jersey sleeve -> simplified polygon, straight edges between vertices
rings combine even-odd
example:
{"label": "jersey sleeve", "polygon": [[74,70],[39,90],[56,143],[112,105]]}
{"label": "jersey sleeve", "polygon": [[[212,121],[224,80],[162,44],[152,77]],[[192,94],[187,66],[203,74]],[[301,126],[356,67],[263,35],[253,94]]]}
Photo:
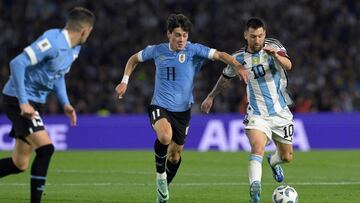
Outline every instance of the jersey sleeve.
{"label": "jersey sleeve", "polygon": [[272,38],[268,38],[270,39],[266,39],[265,44],[266,46],[270,46],[276,49],[278,54],[285,57],[290,58],[288,54],[286,49],[279,40]]}
{"label": "jersey sleeve", "polygon": [[20,104],[28,103],[28,100],[27,95],[25,89],[25,82],[24,84],[25,76],[25,71],[27,67],[31,65],[31,63],[29,57],[23,52],[22,52],[10,62],[10,69],[11,75],[13,79],[13,84],[15,88],[16,94]]}
{"label": "jersey sleeve", "polygon": [[197,56],[199,56],[199,57],[213,60],[214,52],[215,54],[216,49],[210,48],[201,44],[195,43],[196,44],[192,44],[194,45],[192,46]]}
{"label": "jersey sleeve", "polygon": [[236,71],[232,66],[228,65],[223,69],[222,75],[227,78],[233,78],[237,76],[237,72]]}
{"label": "jersey sleeve", "polygon": [[138,55],[138,59],[141,63],[142,62],[155,58],[156,51],[156,47],[158,47],[154,45],[150,45],[148,46],[142,50],[138,52],[137,57]]}
{"label": "jersey sleeve", "polygon": [[34,65],[48,58],[52,58],[56,56],[56,52],[55,43],[52,42],[51,37],[45,34],[41,36],[35,41],[24,49],[24,52],[28,55],[29,59],[30,57],[31,65]]}
{"label": "jersey sleeve", "polygon": [[66,85],[64,76],[63,76],[57,80],[54,85],[54,90],[61,105],[63,106],[70,103],[68,97],[66,90]]}
{"label": "jersey sleeve", "polygon": [[[233,78],[237,76],[238,74],[237,70],[232,66],[231,65],[227,65],[223,70],[222,75],[227,78]],[[244,64],[243,55],[239,54],[234,54],[231,56],[235,57],[235,58],[239,63]]]}

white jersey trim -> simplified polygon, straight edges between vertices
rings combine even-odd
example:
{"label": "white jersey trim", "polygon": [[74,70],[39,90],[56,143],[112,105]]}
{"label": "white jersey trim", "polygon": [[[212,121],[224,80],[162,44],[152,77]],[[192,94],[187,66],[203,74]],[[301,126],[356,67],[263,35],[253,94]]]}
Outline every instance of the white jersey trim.
{"label": "white jersey trim", "polygon": [[142,54],[143,50],[142,50],[137,53],[137,57],[140,62],[143,62],[143,59]]}
{"label": "white jersey trim", "polygon": [[30,46],[27,47],[23,50],[26,52],[30,59],[31,63],[31,65],[33,65],[37,63],[38,62],[34,51],[33,50]]}
{"label": "white jersey trim", "polygon": [[208,57],[209,59],[213,59],[216,49],[212,49],[212,47],[209,52]]}
{"label": "white jersey trim", "polygon": [[71,43],[68,31],[65,29],[61,31],[63,32],[61,33],[63,33],[69,47],[71,48]]}

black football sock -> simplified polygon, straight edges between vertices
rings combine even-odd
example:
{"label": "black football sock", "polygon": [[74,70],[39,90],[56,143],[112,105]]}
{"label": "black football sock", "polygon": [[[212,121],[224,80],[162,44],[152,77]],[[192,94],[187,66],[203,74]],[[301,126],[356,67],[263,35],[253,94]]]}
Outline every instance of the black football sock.
{"label": "black football sock", "polygon": [[5,158],[0,160],[0,178],[4,177],[11,174],[17,174],[23,171],[19,169],[18,169],[16,165],[13,162],[12,158],[10,156],[9,158]]}
{"label": "black football sock", "polygon": [[43,146],[42,146],[35,150],[36,151],[36,155],[32,165],[31,172],[31,203],[40,203],[42,194],[44,190],[47,172],[51,157],[54,151],[54,146],[51,144]]}
{"label": "black football sock", "polygon": [[172,163],[168,160],[167,159],[166,165],[167,181],[168,184],[170,184],[173,179],[174,178],[181,163],[181,156],[178,162],[179,163],[174,164]]}
{"label": "black football sock", "polygon": [[157,173],[161,173],[160,174],[165,172],[165,164],[167,156],[167,151],[168,145],[163,145],[157,138],[154,144],[155,155],[156,169]]}

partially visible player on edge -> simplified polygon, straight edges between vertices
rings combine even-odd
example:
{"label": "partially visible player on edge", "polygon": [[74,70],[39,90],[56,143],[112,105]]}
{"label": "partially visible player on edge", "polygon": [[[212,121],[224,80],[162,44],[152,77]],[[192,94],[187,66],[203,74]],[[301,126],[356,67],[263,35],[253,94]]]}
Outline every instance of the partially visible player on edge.
{"label": "partially visible player on edge", "polygon": [[192,92],[195,78],[202,64],[205,59],[220,60],[234,67],[237,75],[238,73],[247,82],[247,72],[242,65],[231,56],[225,52],[221,52],[203,45],[189,42],[188,39],[192,24],[188,18],[181,14],[172,14],[168,17],[167,24],[167,35],[169,42],[148,46],[139,52],[131,56],[127,62],[121,83],[117,85],[116,91],[120,99],[122,98],[127,88],[128,79],[138,63],[153,59],[156,67],[155,86],[154,94],[150,105],[148,111],[151,124],[157,135],[157,138],[154,144],[156,170],[157,202],[167,202],[169,195],[168,186],[176,174],[181,162],[181,153],[183,149],[189,126],[191,106],[194,102]]}
{"label": "partially visible player on edge", "polygon": [[[277,182],[282,182],[284,178],[283,172],[280,163],[291,161],[293,152],[292,143],[292,136],[294,131],[293,120],[293,116],[288,107],[291,101],[285,89],[287,85],[287,78],[286,71],[291,70],[292,64],[285,48],[278,40],[270,38],[265,38],[266,34],[266,28],[264,22],[258,18],[250,18],[247,22],[244,37],[248,44],[233,55],[236,59],[247,68],[249,75],[249,82],[247,86],[247,95],[249,102],[247,109],[247,114],[244,121],[247,136],[251,146],[251,153],[249,159],[249,168],[250,198],[252,203],[260,202],[262,167],[262,161],[265,151],[265,147],[271,140],[275,142],[277,149],[273,155],[268,154],[267,159],[272,169],[273,175]],[[224,70],[217,83],[202,104],[201,109],[208,113],[213,103],[213,99],[228,86],[229,81],[237,75],[235,70],[231,66],[227,66]]]}
{"label": "partially visible player on edge", "polygon": [[71,125],[75,126],[77,121],[76,112],[70,103],[67,95],[64,75],[69,72],[72,63],[79,55],[81,44],[85,43],[92,30],[95,18],[93,12],[81,7],[74,7],[69,14],[64,29],[52,29],[48,30],[41,36],[10,62],[10,76],[3,90],[3,103],[6,114],[12,123],[12,128],[10,134],[11,137],[15,138],[15,146],[13,150],[12,157],[6,158],[0,160],[0,178],[12,174],[16,174],[24,171],[28,168],[32,150],[35,150],[36,154],[31,167],[31,203],[39,203],[44,190],[47,172],[52,155],[54,151],[54,147],[48,134],[45,130],[41,115],[42,106],[46,101],[46,97],[51,91],[55,92],[63,108],[65,113],[71,119]]}

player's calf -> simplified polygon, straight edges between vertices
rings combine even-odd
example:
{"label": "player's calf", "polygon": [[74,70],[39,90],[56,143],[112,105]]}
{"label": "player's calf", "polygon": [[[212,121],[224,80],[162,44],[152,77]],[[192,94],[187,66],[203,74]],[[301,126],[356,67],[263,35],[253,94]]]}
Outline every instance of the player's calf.
{"label": "player's calf", "polygon": [[35,158],[32,165],[31,172],[31,203],[40,203],[41,197],[44,190],[46,180],[47,172],[51,157],[54,152],[54,146],[51,144],[47,144],[49,145],[42,146],[35,150],[36,154]]}
{"label": "player's calf", "polygon": [[4,177],[8,175],[21,173],[21,172],[25,171],[27,167],[25,168],[22,167],[20,168],[16,166],[11,157],[9,157],[0,160],[0,178]]}

